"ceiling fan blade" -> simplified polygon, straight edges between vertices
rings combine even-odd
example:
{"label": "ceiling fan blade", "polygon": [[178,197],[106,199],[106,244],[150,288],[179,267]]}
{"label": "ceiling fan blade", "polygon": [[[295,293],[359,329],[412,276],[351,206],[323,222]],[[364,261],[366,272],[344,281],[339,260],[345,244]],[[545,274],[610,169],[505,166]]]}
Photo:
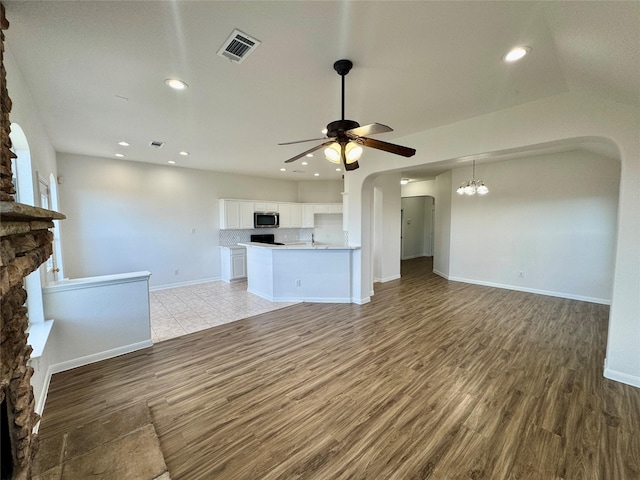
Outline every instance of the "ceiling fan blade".
{"label": "ceiling fan blade", "polygon": [[381,124],[377,123],[373,123],[371,124],[362,126],[351,129],[345,132],[350,138],[365,136],[393,131],[391,127]]}
{"label": "ceiling fan blade", "polygon": [[328,137],[322,137],[320,138],[316,138],[303,140],[288,142],[282,143],[278,143],[278,145],[288,145],[313,141],[325,140]]}
{"label": "ceiling fan blade", "polygon": [[362,141],[365,146],[381,150],[406,157],[410,157],[417,153],[415,149],[394,144],[374,139],[363,137],[359,137],[359,141]]}
{"label": "ceiling fan blade", "polygon": [[308,150],[303,152],[298,155],[291,158],[285,161],[285,163],[289,163],[299,159],[321,148],[329,145],[333,143],[333,139],[331,139],[331,140],[318,145]]}

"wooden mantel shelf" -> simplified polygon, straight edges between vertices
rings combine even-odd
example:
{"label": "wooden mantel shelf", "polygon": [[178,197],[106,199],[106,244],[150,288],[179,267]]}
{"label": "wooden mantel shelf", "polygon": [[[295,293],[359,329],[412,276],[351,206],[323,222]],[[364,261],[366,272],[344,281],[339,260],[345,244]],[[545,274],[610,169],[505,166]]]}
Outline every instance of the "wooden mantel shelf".
{"label": "wooden mantel shelf", "polygon": [[0,216],[2,220],[17,221],[46,220],[61,220],[67,217],[63,214],[55,211],[10,201],[0,201]]}

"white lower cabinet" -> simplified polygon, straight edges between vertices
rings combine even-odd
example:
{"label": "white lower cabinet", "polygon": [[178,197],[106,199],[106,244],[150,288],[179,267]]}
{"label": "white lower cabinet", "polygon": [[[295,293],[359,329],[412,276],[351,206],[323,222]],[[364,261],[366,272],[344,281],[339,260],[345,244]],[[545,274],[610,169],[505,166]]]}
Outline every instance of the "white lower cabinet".
{"label": "white lower cabinet", "polygon": [[246,248],[241,246],[234,246],[230,247],[220,247],[221,251],[221,279],[228,283],[245,279],[247,277],[246,254]]}

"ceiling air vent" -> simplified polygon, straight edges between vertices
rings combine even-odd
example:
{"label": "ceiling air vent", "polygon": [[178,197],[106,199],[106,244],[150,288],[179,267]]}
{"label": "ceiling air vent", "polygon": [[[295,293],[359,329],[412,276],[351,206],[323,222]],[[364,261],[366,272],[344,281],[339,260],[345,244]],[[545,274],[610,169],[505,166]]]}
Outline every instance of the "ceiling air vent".
{"label": "ceiling air vent", "polygon": [[228,59],[236,63],[242,63],[261,43],[260,41],[236,29],[226,41],[217,53],[218,55]]}
{"label": "ceiling air vent", "polygon": [[160,148],[164,145],[164,142],[158,141],[151,141],[150,144],[151,147]]}

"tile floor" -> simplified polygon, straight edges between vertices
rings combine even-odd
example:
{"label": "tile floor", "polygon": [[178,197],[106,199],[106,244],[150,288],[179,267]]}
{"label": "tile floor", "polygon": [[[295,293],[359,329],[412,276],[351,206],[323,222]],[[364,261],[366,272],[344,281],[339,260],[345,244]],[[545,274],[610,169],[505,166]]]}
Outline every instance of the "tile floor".
{"label": "tile floor", "polygon": [[246,291],[247,287],[247,282],[228,283],[221,281],[181,287],[150,291],[150,306],[152,337],[154,343],[159,342],[251,316],[256,315],[295,304],[296,303],[271,302]]}

